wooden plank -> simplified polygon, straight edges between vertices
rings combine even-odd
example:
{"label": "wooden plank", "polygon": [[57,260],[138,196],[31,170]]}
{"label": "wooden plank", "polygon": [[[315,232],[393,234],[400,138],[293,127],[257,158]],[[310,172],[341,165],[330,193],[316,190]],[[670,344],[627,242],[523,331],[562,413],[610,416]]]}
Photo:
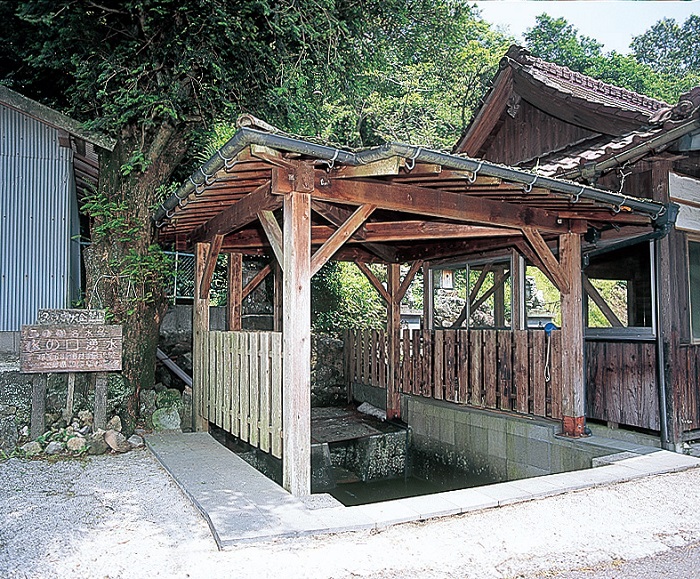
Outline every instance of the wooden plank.
{"label": "wooden plank", "polygon": [[411,330],[411,339],[412,343],[411,347],[412,353],[412,393],[417,396],[421,395],[423,386],[422,365],[422,355],[421,334],[421,330]]}
{"label": "wooden plank", "polygon": [[[555,285],[563,295],[569,293],[570,283],[569,272],[565,272],[538,230],[531,227],[524,227],[522,230],[527,240],[534,251],[538,256],[551,277],[556,281]],[[576,234],[567,234],[570,235],[578,235]]]}
{"label": "wooden plank", "polygon": [[250,438],[249,418],[250,414],[250,336],[250,332],[241,332],[240,337],[241,364],[240,381],[240,404],[239,408],[240,416],[240,425],[239,436],[244,442],[248,442]]}
{"label": "wooden plank", "polygon": [[231,357],[232,359],[231,344],[232,332],[222,332],[222,362],[220,368],[220,379],[223,385],[222,412],[222,428],[229,433],[231,432],[231,408],[232,366]]}
{"label": "wooden plank", "polygon": [[256,274],[245,286],[242,291],[242,299],[244,299],[258,287],[262,282],[273,270],[273,264],[268,263],[259,271]]}
{"label": "wooden plank", "polygon": [[619,424],[622,419],[621,410],[620,377],[620,361],[623,355],[622,349],[620,343],[607,343],[605,346],[605,378],[604,382],[606,389],[606,409],[605,416],[606,420]]}
{"label": "wooden plank", "polygon": [[248,418],[249,426],[249,443],[253,446],[259,446],[260,398],[261,383],[259,374],[260,356],[260,344],[261,332],[251,332],[249,341],[250,351],[250,367],[248,376],[249,382],[249,393],[250,409]]}
{"label": "wooden plank", "polygon": [[433,335],[433,398],[439,400],[443,399],[445,386],[444,379],[444,369],[443,365],[444,357],[444,340],[445,330],[436,330]]}
{"label": "wooden plank", "polygon": [[412,394],[412,376],[411,367],[412,369],[410,330],[404,328],[401,333],[401,346],[402,350],[401,365],[401,392]]}
{"label": "wooden plank", "polygon": [[230,406],[229,410],[230,416],[230,433],[239,438],[240,430],[240,419],[239,415],[240,403],[240,352],[239,337],[242,332],[230,332],[229,336],[230,348],[230,364],[231,368],[230,373]]}
{"label": "wooden plank", "polygon": [[541,209],[486,199],[444,190],[436,190],[412,185],[363,180],[333,180],[321,186],[319,175],[314,194],[315,199],[347,203],[355,205],[372,204],[380,208],[397,211],[489,225],[497,224],[517,228],[532,226],[546,231],[559,232],[567,231],[569,227],[568,222],[562,222],[555,213]]}
{"label": "wooden plank", "polygon": [[640,407],[639,407],[643,394],[640,389],[641,383],[639,374],[641,361],[640,345],[636,343],[625,344],[623,354],[620,378],[621,386],[621,423],[624,424],[638,426],[641,424]]}
{"label": "wooden plank", "polygon": [[478,407],[483,407],[484,403],[483,386],[484,386],[482,368],[483,364],[482,331],[476,330],[469,330],[469,381],[470,385],[469,404]]}
{"label": "wooden plank", "polygon": [[208,386],[206,378],[208,367],[204,364],[205,354],[205,344],[206,336],[209,330],[209,300],[207,295],[204,299],[200,298],[200,286],[207,254],[209,249],[208,244],[198,243],[195,247],[195,287],[193,309],[193,409],[196,431],[206,431],[208,427],[205,419],[208,414],[207,402],[207,390]]}
{"label": "wooden plank", "polygon": [[208,296],[210,290],[214,272],[223,241],[223,235],[215,235],[211,243],[207,252],[204,269],[202,275],[202,279],[199,288],[199,296],[201,300]]}
{"label": "wooden plank", "polygon": [[311,276],[315,275],[321,268],[335,253],[355,232],[363,224],[376,208],[376,206],[367,204],[361,206],[342,224],[314,254],[311,260]]}
{"label": "wooden plank", "polygon": [[485,395],[485,406],[488,408],[496,408],[497,402],[497,381],[498,377],[497,368],[497,335],[495,330],[481,330],[483,337],[483,376]]}
{"label": "wooden plank", "polygon": [[379,361],[379,386],[384,389],[388,387],[387,380],[388,375],[387,360],[387,341],[386,332],[380,330],[379,335],[379,343],[378,341],[380,363]]}
{"label": "wooden plank", "polygon": [[433,370],[433,341],[434,331],[428,329],[422,331],[422,358],[421,365],[422,385],[421,396],[432,398],[434,389]]}
{"label": "wooden plank", "polygon": [[512,396],[513,366],[513,359],[512,332],[508,330],[498,330],[497,335],[498,381],[498,407],[502,410],[509,411],[513,410]]}
{"label": "wooden plank", "polygon": [[514,330],[525,330],[527,326],[526,317],[525,292],[526,270],[526,265],[523,256],[514,249],[511,252],[512,276],[511,274],[512,284],[511,312],[512,322],[512,326]]}
{"label": "wooden plank", "polygon": [[[310,404],[310,377],[311,339],[310,251],[311,195],[304,192],[294,192],[284,196],[284,269],[283,374],[284,393],[282,414],[284,439],[283,476],[283,486],[294,496],[308,495],[311,491]],[[305,185],[296,182],[294,186]]]}
{"label": "wooden plank", "polygon": [[225,365],[224,348],[224,332],[219,331],[215,333],[215,339],[214,343],[215,347],[212,358],[213,375],[215,376],[216,397],[215,410],[216,408],[215,417],[217,426],[223,429],[224,421],[224,381],[222,375],[222,369]]}
{"label": "wooden plank", "polygon": [[284,258],[283,245],[283,239],[282,232],[273,211],[262,211],[257,214],[258,219],[269,242],[278,263],[283,263]]}
{"label": "wooden plank", "polygon": [[230,331],[241,331],[243,290],[242,281],[243,257],[241,253],[228,253],[228,262],[227,281],[228,285],[227,300],[227,329]]}
{"label": "wooden plank", "polygon": [[273,211],[282,205],[282,198],[271,193],[270,181],[260,186],[244,197],[217,214],[206,222],[195,229],[190,237],[190,243],[206,242],[211,240],[217,235],[225,235],[243,227],[255,220],[260,211],[269,210]]}
{"label": "wooden plank", "polygon": [[[659,413],[659,401],[658,390],[656,386],[656,352],[654,344],[644,343],[641,346],[640,375],[640,390],[641,394],[639,406],[640,408],[640,426],[654,430],[659,430],[660,426]],[[693,380],[688,379],[689,386],[691,387]],[[697,376],[697,368],[693,375]]]}
{"label": "wooden plank", "polygon": [[444,356],[443,360],[445,389],[445,400],[457,402],[456,393],[455,340],[456,336],[455,331],[446,331],[444,335]]}
{"label": "wooden plank", "polygon": [[405,296],[411,283],[415,277],[417,271],[421,268],[423,264],[423,260],[418,260],[413,262],[409,270],[402,281],[398,291],[397,299],[401,302]]}
{"label": "wooden plank", "polygon": [[355,355],[354,359],[355,367],[355,381],[358,383],[362,383],[362,335],[361,330],[354,330],[354,347]]}
{"label": "wooden plank", "polygon": [[371,373],[370,382],[373,386],[379,386],[379,334],[378,330],[371,330],[371,337],[369,345],[369,349],[370,373]]}
{"label": "wooden plank", "polygon": [[529,378],[529,364],[528,360],[529,352],[529,346],[528,342],[529,334],[528,330],[515,330],[513,338],[513,357],[514,361],[513,370],[513,384],[515,391],[515,409],[518,413],[527,414],[528,410]]}
{"label": "wooden plank", "polygon": [[457,334],[458,354],[456,359],[458,387],[457,390],[457,401],[462,404],[468,404],[469,370],[469,335],[467,330],[457,330]]}
{"label": "wooden plank", "polygon": [[282,381],[283,377],[282,366],[282,333],[274,332],[271,337],[271,385],[272,389],[271,404],[272,409],[271,414],[271,449],[272,455],[278,458],[282,458],[283,446],[282,415]]}
{"label": "wooden plank", "polygon": [[531,391],[532,399],[532,412],[535,416],[546,417],[546,390],[545,373],[546,351],[546,339],[545,332],[541,330],[532,330],[530,334],[531,363],[530,370]]}
{"label": "wooden plank", "polygon": [[259,433],[259,448],[264,452],[270,452],[271,410],[271,401],[272,389],[271,380],[270,351],[271,333],[267,332],[261,332],[259,338],[259,368],[260,386],[259,391],[260,395],[259,402],[259,421],[258,425]]}
{"label": "wooden plank", "polygon": [[615,313],[610,307],[607,302],[590,281],[588,277],[584,274],[582,278],[583,280],[583,288],[586,293],[593,301],[596,304],[612,327],[616,327],[619,328],[624,326]]}
{"label": "wooden plank", "polygon": [[551,361],[551,383],[550,387],[551,397],[551,419],[562,419],[562,359],[561,355],[562,347],[560,331],[552,331],[552,338]]}
{"label": "wooden plank", "polygon": [[[30,435],[33,440],[44,434],[46,430],[45,423],[46,396],[47,386],[47,376],[44,374],[33,374],[32,379],[31,412],[30,425]],[[95,420],[98,420],[97,410],[99,409],[95,406]],[[104,428],[104,423],[106,423],[106,416],[102,424],[99,428]],[[104,398],[106,403],[106,387],[104,390],[105,394]],[[96,388],[96,401],[97,399],[97,386]],[[99,414],[106,414],[106,407],[104,413]],[[104,373],[98,373],[99,376]]]}

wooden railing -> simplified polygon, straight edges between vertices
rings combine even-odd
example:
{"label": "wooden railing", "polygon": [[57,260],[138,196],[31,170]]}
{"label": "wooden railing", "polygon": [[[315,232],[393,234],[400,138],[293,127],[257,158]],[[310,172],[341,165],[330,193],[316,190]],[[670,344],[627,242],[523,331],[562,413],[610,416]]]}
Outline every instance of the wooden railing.
{"label": "wooden railing", "polygon": [[282,455],[282,339],[280,332],[229,332],[213,331],[206,334],[201,354],[201,360],[194,362],[201,364],[200,377],[202,398],[201,405],[203,417],[240,439],[278,458]]}
{"label": "wooden railing", "polygon": [[[402,333],[400,363],[396,373],[399,390],[404,393],[432,398],[480,408],[490,408],[557,419],[561,419],[561,339],[558,331],[552,332],[547,365],[547,341],[544,330],[507,331],[503,330],[438,330],[434,331],[406,330]],[[386,388],[389,377],[386,333],[376,331],[347,331],[345,337],[345,365],[348,382]],[[545,378],[546,365],[548,370],[549,380]]]}

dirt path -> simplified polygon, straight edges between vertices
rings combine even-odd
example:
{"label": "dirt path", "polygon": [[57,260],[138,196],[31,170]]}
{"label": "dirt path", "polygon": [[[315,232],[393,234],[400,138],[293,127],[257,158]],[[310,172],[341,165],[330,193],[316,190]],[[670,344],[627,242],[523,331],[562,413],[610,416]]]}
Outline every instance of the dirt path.
{"label": "dirt path", "polygon": [[67,578],[168,577],[329,578],[468,577],[491,578],[530,577],[556,570],[582,570],[614,562],[672,553],[671,549],[700,542],[700,469],[559,496],[517,505],[422,523],[403,524],[380,532],[363,532],[243,545],[225,553],[217,551],[206,524],[146,449],[120,456],[97,457],[84,462],[72,461],[53,464],[12,460],[0,464],[0,577],[58,577]]}

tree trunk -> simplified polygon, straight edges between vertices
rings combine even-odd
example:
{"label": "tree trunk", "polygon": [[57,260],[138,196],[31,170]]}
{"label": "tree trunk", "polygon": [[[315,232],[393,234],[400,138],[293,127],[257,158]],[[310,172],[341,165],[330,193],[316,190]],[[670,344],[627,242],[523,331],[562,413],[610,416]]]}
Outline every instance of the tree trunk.
{"label": "tree trunk", "polygon": [[187,148],[184,131],[177,132],[173,127],[162,125],[151,137],[150,142],[142,143],[141,127],[132,126],[124,130],[113,152],[102,152],[96,207],[86,210],[91,217],[90,230],[92,243],[84,252],[86,275],[86,300],[89,307],[107,309],[110,322],[123,326],[123,365],[122,416],[131,422],[138,416],[140,389],[152,387],[155,376],[155,363],[160,324],[167,308],[163,263],[159,252],[155,247],[155,230],[151,217],[153,208],[160,199],[160,187],[170,179],[173,171],[181,161]]}

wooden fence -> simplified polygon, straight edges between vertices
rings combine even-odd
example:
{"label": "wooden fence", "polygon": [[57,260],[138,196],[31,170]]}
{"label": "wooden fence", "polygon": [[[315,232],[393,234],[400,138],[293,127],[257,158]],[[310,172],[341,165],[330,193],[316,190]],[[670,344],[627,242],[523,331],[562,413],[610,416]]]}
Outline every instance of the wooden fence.
{"label": "wooden fence", "polygon": [[656,375],[656,344],[652,342],[586,341],[586,369],[587,417],[625,425],[655,430],[660,429],[659,412],[659,399]]}
{"label": "wooden fence", "polygon": [[[543,330],[506,331],[502,330],[438,330],[434,331],[406,330],[402,333],[400,345],[401,352],[397,378],[400,392],[482,408],[490,408],[557,419],[561,419],[561,339],[559,331],[552,332],[549,353],[549,381],[544,377],[547,360],[547,341]],[[389,374],[388,369],[387,341],[384,331],[348,331],[345,336],[345,365],[348,382],[386,388]]]}
{"label": "wooden fence", "polygon": [[201,405],[203,417],[242,440],[278,458],[282,456],[282,337],[280,332],[232,332],[210,331],[206,336],[202,345],[200,378],[202,397]]}

